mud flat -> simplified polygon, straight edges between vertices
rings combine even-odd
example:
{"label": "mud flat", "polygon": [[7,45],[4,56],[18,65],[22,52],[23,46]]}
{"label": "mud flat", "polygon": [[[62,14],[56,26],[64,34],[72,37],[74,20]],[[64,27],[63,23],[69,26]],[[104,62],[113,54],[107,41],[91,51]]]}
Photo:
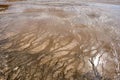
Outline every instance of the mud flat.
{"label": "mud flat", "polygon": [[30,1],[12,1],[1,1],[0,4],[0,80],[119,80],[120,78],[120,21],[120,6],[118,5],[98,3],[88,2],[82,2],[78,1],[74,2],[69,1],[37,1],[36,2]]}

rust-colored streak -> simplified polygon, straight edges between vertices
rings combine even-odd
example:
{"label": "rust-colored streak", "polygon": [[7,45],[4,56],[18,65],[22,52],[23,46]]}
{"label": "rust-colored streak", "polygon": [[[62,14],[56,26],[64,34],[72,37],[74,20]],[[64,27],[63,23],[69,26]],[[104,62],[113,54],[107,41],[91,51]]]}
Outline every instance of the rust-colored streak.
{"label": "rust-colored streak", "polygon": [[0,4],[0,11],[4,11],[7,10],[10,5],[6,4]]}

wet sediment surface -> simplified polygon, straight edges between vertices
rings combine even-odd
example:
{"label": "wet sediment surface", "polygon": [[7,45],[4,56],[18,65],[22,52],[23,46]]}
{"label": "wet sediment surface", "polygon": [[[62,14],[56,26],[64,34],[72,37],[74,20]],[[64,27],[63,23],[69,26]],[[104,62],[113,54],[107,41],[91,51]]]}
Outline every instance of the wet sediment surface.
{"label": "wet sediment surface", "polygon": [[56,1],[57,2],[47,1],[43,2],[39,1],[35,2],[31,1],[16,1],[10,0],[13,2],[4,1],[0,3],[0,79],[3,80],[120,80],[120,25],[119,20],[120,22],[120,6],[118,5],[97,3],[95,4],[87,2],[88,3],[82,2],[73,2],[75,3]]}

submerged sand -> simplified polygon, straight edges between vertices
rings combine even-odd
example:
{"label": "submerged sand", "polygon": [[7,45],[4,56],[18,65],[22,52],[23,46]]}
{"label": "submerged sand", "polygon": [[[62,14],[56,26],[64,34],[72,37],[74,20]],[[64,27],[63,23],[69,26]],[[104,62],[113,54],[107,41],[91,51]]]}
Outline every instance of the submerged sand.
{"label": "submerged sand", "polygon": [[[92,2],[68,1],[35,1],[20,1],[10,2],[14,0],[10,0],[8,1],[1,1],[0,4],[0,79],[3,80],[119,80],[120,78],[120,22],[119,24],[120,18],[120,6],[113,3],[108,4]],[[110,2],[105,1],[108,3]]]}

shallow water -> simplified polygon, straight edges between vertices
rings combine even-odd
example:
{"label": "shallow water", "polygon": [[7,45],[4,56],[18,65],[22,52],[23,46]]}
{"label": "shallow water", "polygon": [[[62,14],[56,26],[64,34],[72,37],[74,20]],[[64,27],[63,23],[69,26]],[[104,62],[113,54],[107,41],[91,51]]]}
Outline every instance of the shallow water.
{"label": "shallow water", "polygon": [[70,1],[39,1],[16,1],[10,0],[8,1],[1,1],[0,4],[0,76],[1,80],[119,80],[120,78],[120,27],[120,22],[119,24],[120,18],[120,5],[101,3],[90,2]]}

